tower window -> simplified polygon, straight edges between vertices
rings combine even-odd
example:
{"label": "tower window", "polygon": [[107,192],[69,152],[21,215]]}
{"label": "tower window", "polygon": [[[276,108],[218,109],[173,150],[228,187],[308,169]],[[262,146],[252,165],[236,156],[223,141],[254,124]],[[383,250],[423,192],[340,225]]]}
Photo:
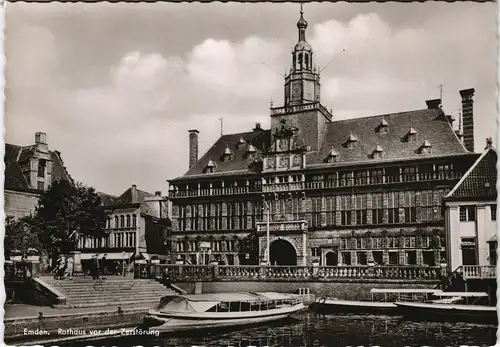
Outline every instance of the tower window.
{"label": "tower window", "polygon": [[309,58],[307,52],[305,55],[304,53],[305,68],[306,70],[309,69]]}
{"label": "tower window", "polygon": [[45,177],[46,160],[44,159],[39,159],[38,164],[38,177]]}

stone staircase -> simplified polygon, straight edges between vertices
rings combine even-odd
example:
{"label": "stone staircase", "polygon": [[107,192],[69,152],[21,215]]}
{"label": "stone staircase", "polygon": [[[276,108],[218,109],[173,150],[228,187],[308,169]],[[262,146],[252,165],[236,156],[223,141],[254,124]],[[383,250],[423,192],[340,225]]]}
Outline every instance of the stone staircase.
{"label": "stone staircase", "polygon": [[79,277],[67,278],[63,280],[56,280],[46,277],[41,279],[48,284],[63,294],[66,298],[66,304],[57,306],[62,308],[95,307],[118,305],[135,304],[143,306],[154,306],[159,302],[160,298],[166,295],[178,295],[175,291],[152,279],[134,279],[130,277],[120,277],[107,277],[104,279],[94,280],[90,278]]}

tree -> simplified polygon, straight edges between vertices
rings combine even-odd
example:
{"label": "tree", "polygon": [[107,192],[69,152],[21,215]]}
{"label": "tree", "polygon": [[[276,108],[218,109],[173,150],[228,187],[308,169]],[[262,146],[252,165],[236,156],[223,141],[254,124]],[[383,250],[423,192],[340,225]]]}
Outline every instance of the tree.
{"label": "tree", "polygon": [[4,242],[5,258],[8,259],[12,256],[17,255],[28,256],[33,251],[40,251],[41,246],[38,234],[33,229],[33,218],[29,216],[16,221],[7,222],[5,226],[5,237]]}
{"label": "tree", "polygon": [[73,184],[67,181],[61,180],[53,183],[48,190],[43,193],[39,201],[34,220],[42,244],[52,256],[53,262],[59,254],[66,254],[75,249],[78,237],[87,236],[98,238],[104,236],[104,229],[106,221],[106,215],[104,210],[101,205],[101,200],[94,188],[86,187],[82,183]]}

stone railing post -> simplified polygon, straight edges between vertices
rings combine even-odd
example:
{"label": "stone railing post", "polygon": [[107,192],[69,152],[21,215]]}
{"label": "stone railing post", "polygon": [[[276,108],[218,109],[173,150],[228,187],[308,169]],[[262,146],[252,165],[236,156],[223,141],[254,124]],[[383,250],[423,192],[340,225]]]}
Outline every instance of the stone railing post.
{"label": "stone railing post", "polygon": [[317,278],[318,277],[319,267],[319,261],[315,260],[312,263],[312,276],[313,278]]}
{"label": "stone railing post", "polygon": [[219,266],[217,265],[213,265],[213,278],[211,278],[215,280],[219,278]]}

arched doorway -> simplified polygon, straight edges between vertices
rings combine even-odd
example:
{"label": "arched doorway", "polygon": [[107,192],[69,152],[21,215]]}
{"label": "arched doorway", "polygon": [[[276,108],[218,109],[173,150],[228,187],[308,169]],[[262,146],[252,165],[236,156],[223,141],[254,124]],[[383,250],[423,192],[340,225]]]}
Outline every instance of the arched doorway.
{"label": "arched doorway", "polygon": [[294,247],[291,243],[283,239],[279,239],[272,242],[270,246],[270,260],[272,265],[297,265],[297,254]]}
{"label": "arched doorway", "polygon": [[337,266],[338,264],[338,253],[336,252],[331,251],[327,252],[325,257],[326,259],[326,265],[329,266]]}

